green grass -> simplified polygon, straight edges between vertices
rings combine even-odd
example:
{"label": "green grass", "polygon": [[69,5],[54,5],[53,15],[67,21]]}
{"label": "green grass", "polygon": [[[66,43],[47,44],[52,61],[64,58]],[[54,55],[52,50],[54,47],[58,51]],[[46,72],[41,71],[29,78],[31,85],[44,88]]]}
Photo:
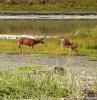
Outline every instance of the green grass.
{"label": "green grass", "polygon": [[[76,73],[73,73],[74,70],[75,72],[75,69],[70,69],[72,70],[72,73],[66,69],[66,72],[64,76],[62,76],[59,74],[55,74],[53,70],[52,71],[51,73],[43,72],[39,73],[41,72],[33,73],[33,72],[35,69],[38,70],[45,67],[46,66],[22,66],[20,67],[19,67],[2,72],[0,72],[0,99],[37,99],[56,98],[66,98],[75,97],[82,98],[84,96],[84,92],[83,91],[85,85],[86,87],[86,82],[88,77],[87,76],[83,77],[80,77],[81,71],[82,73],[82,68],[80,69],[77,68]],[[93,77],[92,82],[93,80],[92,84],[89,85],[90,88],[95,89],[97,88],[97,84],[96,79],[95,81]],[[77,83],[77,79],[80,78],[79,83]],[[96,71],[92,69],[94,73]],[[88,71],[89,71],[89,69],[85,69]],[[29,73],[29,71],[31,72],[32,70],[32,73]],[[91,73],[91,70],[90,71]]]}
{"label": "green grass", "polygon": [[[77,45],[77,48],[78,52],[72,54],[87,56],[86,58],[87,58],[90,60],[96,60],[97,48],[97,21],[95,20],[20,20],[3,20],[5,21],[0,21],[0,33],[5,34],[3,33],[10,34],[24,34],[37,35],[41,36],[40,35],[48,36],[46,35],[56,36],[54,35],[59,36],[57,39],[44,39],[45,43],[44,45],[42,44],[38,44],[40,45],[35,46],[35,53],[31,47],[30,51],[29,48],[27,46],[23,46],[23,54],[47,54],[51,55],[64,54],[68,54],[68,50],[64,49],[61,48],[58,42],[61,36],[67,37]],[[19,54],[21,53],[19,48],[18,47],[18,41],[16,40],[14,40],[0,39],[0,52],[3,53]]]}
{"label": "green grass", "polygon": [[[24,45],[22,46],[23,50],[23,53],[26,54],[60,54],[62,51],[64,54],[64,50],[61,49],[59,43],[58,45],[58,41],[56,40],[50,39],[52,40],[47,39],[43,40],[45,41],[45,44],[37,44],[39,45],[35,46],[35,50],[34,51],[31,47],[29,50],[29,47]],[[13,40],[3,39],[5,40],[0,40],[0,47],[1,45],[0,52],[3,53],[11,53],[13,54],[17,53],[21,53],[20,48],[18,46],[18,40]],[[60,49],[59,51],[57,50]]]}
{"label": "green grass", "polygon": [[53,74],[48,73],[50,74],[42,73],[40,76],[38,73],[38,77],[35,73],[35,75],[30,73],[25,73],[24,71],[16,70],[17,69],[13,70],[15,69],[5,72],[1,72],[0,75],[0,98],[3,99],[32,99],[43,98],[41,99],[46,98],[56,98],[69,97],[73,96],[73,97],[77,96],[81,97],[83,93],[75,84],[74,86],[74,82],[72,78],[71,80],[68,75],[63,76],[63,77],[59,75],[53,73]]}
{"label": "green grass", "polygon": [[[18,46],[18,40],[14,40],[2,39],[0,41],[0,53],[5,53],[14,54],[40,54],[55,55],[67,55],[68,53],[68,49],[64,48],[62,48],[58,42],[60,38],[52,39],[47,39],[45,38],[44,40],[45,44],[40,44],[36,45],[34,51],[31,47],[29,50],[29,47],[24,45],[22,46],[23,52],[21,53],[20,48]],[[74,52],[70,53],[73,55],[88,56],[86,57],[90,59],[91,57],[91,60],[95,60],[93,59],[97,60],[96,58],[97,48],[97,42],[96,37],[91,37],[93,36],[89,35],[86,37],[80,37],[79,35],[77,39],[74,39],[70,34],[69,36],[67,35],[70,40],[71,41],[75,42],[73,43],[77,45],[77,52],[72,51]]]}
{"label": "green grass", "polygon": [[91,54],[85,57],[90,61],[97,61],[97,55],[95,54]]}
{"label": "green grass", "polygon": [[36,70],[40,70],[44,68],[44,66],[40,66],[36,65],[38,66],[31,66],[27,67],[29,66],[25,66],[17,67],[16,69],[20,71],[29,71]]}
{"label": "green grass", "polygon": [[[82,5],[84,4],[80,5],[76,5],[72,6],[74,5],[59,4],[47,4],[43,5],[39,4],[29,5],[22,4],[14,5],[5,4],[1,3],[0,6],[0,11],[3,12],[34,12],[39,13],[37,12],[42,13],[57,13],[55,12],[60,13],[97,13],[96,9],[97,7],[96,8],[96,3],[92,4],[94,3],[87,5]],[[78,4],[80,4],[79,2]]]}

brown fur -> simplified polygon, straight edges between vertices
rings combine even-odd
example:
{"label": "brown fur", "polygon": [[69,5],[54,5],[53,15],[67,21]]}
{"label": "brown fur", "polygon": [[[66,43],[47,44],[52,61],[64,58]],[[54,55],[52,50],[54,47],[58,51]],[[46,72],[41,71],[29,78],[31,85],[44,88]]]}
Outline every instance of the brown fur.
{"label": "brown fur", "polygon": [[69,39],[62,37],[61,36],[61,41],[60,41],[62,46],[65,47],[72,49],[70,50],[75,50],[76,49],[76,45],[69,41]]}
{"label": "brown fur", "polygon": [[44,43],[43,39],[38,40],[29,38],[23,37],[18,40],[19,44],[19,48],[21,49],[21,53],[22,51],[21,45],[26,45],[30,47],[31,46],[32,46],[33,50],[35,45],[40,43],[44,44]]}

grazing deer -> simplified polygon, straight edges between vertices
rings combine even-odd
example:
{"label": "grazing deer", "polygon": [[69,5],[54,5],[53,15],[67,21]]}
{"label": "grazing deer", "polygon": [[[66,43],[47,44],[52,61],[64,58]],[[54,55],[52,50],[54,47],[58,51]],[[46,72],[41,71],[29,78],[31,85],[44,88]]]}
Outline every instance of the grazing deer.
{"label": "grazing deer", "polygon": [[[62,47],[66,47],[67,48],[71,51],[71,50],[76,51],[75,48],[76,50],[76,46],[77,45],[73,44],[73,42],[70,42],[69,39],[62,37],[61,38],[60,42]],[[69,51],[69,53],[70,53],[70,52]]]}
{"label": "grazing deer", "polygon": [[21,49],[21,53],[22,51],[21,45],[25,45],[29,46],[29,49],[31,45],[32,46],[33,50],[35,45],[40,43],[44,44],[44,43],[43,39],[39,39],[39,40],[29,38],[23,37],[18,40],[19,44],[19,48]]}
{"label": "grazing deer", "polygon": [[72,43],[74,42],[70,42],[69,39],[62,37],[61,36],[61,40],[60,43],[61,41],[61,46],[69,48],[72,50],[75,50],[76,49],[76,45],[74,44]]}

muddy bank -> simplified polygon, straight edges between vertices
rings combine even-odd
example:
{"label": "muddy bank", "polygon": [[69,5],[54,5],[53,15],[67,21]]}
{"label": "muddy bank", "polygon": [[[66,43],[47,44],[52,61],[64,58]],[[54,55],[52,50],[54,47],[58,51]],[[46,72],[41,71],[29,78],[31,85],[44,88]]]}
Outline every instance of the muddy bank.
{"label": "muddy bank", "polygon": [[48,68],[53,68],[57,66],[58,67],[65,67],[63,66],[68,67],[73,67],[71,68],[75,67],[79,67],[78,68],[82,67],[87,68],[97,67],[97,61],[89,61],[83,57],[77,56],[70,58],[66,56],[62,55],[58,56],[54,56],[40,55],[34,55],[20,54],[21,55],[15,54],[16,55],[12,54],[14,55],[8,54],[0,54],[0,68],[1,72],[3,70],[5,70],[19,66],[27,66],[40,65],[44,66]]}

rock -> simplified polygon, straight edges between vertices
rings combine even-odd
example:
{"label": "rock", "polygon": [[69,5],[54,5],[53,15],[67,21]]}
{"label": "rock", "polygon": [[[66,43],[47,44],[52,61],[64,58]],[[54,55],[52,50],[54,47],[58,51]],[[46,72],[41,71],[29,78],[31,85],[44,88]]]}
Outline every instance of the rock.
{"label": "rock", "polygon": [[96,91],[94,90],[87,90],[87,91],[84,97],[83,96],[83,100],[97,100],[97,89]]}
{"label": "rock", "polygon": [[62,67],[54,67],[54,72],[60,74],[60,75],[64,75],[65,73],[65,69]]}

